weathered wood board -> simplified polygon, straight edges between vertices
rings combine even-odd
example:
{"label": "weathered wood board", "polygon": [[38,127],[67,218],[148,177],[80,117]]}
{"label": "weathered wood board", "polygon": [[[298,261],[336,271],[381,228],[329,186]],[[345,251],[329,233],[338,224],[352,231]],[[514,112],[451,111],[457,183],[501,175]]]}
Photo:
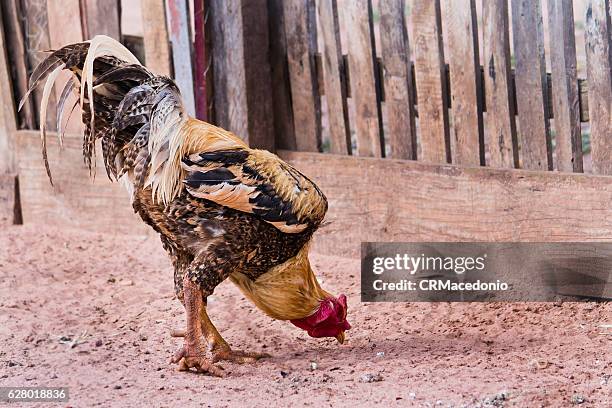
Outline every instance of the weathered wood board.
{"label": "weathered wood board", "polygon": [[[49,25],[49,34],[50,44],[53,49],[57,49],[69,44],[84,41],[81,23],[81,13],[79,0],[66,0],[61,2],[53,1],[47,1],[47,9]],[[66,122],[63,126],[67,132],[80,132],[82,127],[81,118],[79,114],[73,114]],[[55,85],[56,95],[58,99],[63,88],[67,81],[72,77],[71,73],[64,71],[59,75]],[[65,106],[67,111],[65,117],[67,117],[69,110],[77,99],[74,94],[66,101]]]}
{"label": "weathered wood board", "polygon": [[251,147],[274,151],[275,147],[273,107],[271,90],[273,86],[271,77],[269,51],[269,46],[267,0],[251,0],[242,3],[242,12],[244,47],[244,63],[247,105],[248,109],[248,142]]}
{"label": "weathered wood board", "polygon": [[268,4],[270,32],[270,64],[272,83],[276,86],[272,87],[274,118],[274,124],[275,142],[277,148],[292,150],[296,150],[296,142],[294,129],[289,77],[289,72],[287,64],[287,48],[284,24],[283,0],[270,0]]}
{"label": "weathered wood board", "polygon": [[520,134],[522,167],[531,170],[552,170],[552,151],[549,130],[546,66],[544,52],[543,25],[540,2],[536,2],[529,0],[512,0],[512,9],[514,50],[516,61],[515,77],[516,89],[516,99]]}
{"label": "weathered wood board", "polygon": [[[304,152],[279,151],[279,155],[315,181],[328,197],[330,205],[326,223],[315,236],[315,250],[324,253],[353,257],[359,256],[360,242],[365,241],[468,241],[509,242],[612,241],[612,208],[608,205],[612,198],[612,178],[603,176],[425,164],[412,161],[366,158]],[[66,135],[64,150],[60,151],[55,141],[50,137],[49,154],[56,187],[51,187],[46,176],[40,153],[40,140],[37,132],[19,131],[17,135],[18,146],[21,202],[24,222],[42,222],[110,232],[137,234],[151,233],[131,210],[127,192],[117,183],[111,183],[100,173],[93,182],[82,162],[80,136]],[[99,154],[98,168],[103,167]]]}
{"label": "weathered wood board", "polygon": [[407,31],[405,17],[405,0],[388,0],[380,3],[381,24],[380,31],[381,52],[384,63],[384,73],[383,77],[389,141],[389,157],[399,159],[416,159],[416,153],[417,149],[413,90],[413,77],[409,57],[410,53],[409,44],[409,37]]}
{"label": "weathered wood board", "polygon": [[45,172],[41,152],[39,133],[34,131],[22,131],[16,133],[21,205],[24,223],[44,223],[58,225],[66,225],[103,231],[139,234],[148,233],[148,229],[132,211],[128,192],[118,183],[111,183],[103,172],[102,154],[97,154],[97,177],[93,181],[89,176],[89,172],[83,163],[82,152],[82,139],[80,135],[66,134],[64,141],[64,148],[60,151],[55,134],[48,134],[48,150],[50,166],[54,179],[55,187],[51,186]]}
{"label": "weathered wood board", "polygon": [[[214,89],[215,124],[233,132],[243,139],[248,139],[248,105],[246,91],[246,86],[244,52],[244,43],[242,25],[242,11],[241,2],[233,1],[211,0],[209,4],[210,8],[212,25],[212,42]],[[228,50],[233,50],[229,54]]]}
{"label": "weathered wood board", "polygon": [[[50,50],[49,31],[46,0],[24,0],[22,3],[22,11],[25,22],[24,26],[25,32],[26,53],[28,62],[28,77],[36,66],[48,55],[42,51]],[[49,129],[55,129],[56,123],[56,101],[55,94],[50,94],[46,124]],[[42,87],[33,90],[33,96],[28,104],[34,104],[35,122],[39,123],[39,110],[43,92]]]}
{"label": "weathered wood board", "polygon": [[486,99],[487,123],[485,136],[489,154],[488,166],[506,168],[518,167],[518,147],[516,131],[514,100],[512,84],[509,30],[508,4],[506,0],[491,0],[483,3],[483,33],[484,65],[484,82]]}
{"label": "weathered wood board", "polygon": [[81,0],[85,15],[82,17],[86,23],[87,31],[83,33],[84,37],[91,38],[99,34],[106,35],[115,39],[121,42],[120,0]]}
{"label": "weathered wood board", "polygon": [[195,107],[194,88],[192,58],[192,48],[191,29],[188,11],[188,5],[186,1],[178,0],[168,0],[169,35],[172,46],[172,52],[174,71],[174,78],[176,83],[181,91],[182,98],[184,106],[189,115],[195,116]]}
{"label": "weathered wood board", "polygon": [[418,162],[387,159],[382,160],[300,152],[280,151],[279,155],[293,165],[318,184],[329,200],[328,223],[316,233],[316,250],[324,253],[355,257],[359,255],[360,242],[411,241],[555,242],[560,241],[612,241],[612,177],[517,170],[491,169],[480,167],[459,167],[452,165],[431,165]]}
{"label": "weathered wood board", "polygon": [[[16,99],[21,99],[27,91],[28,87],[28,78],[26,46],[21,18],[21,3],[17,0],[7,0],[2,3],[2,26],[7,28],[4,31],[5,40],[7,45],[6,50],[6,54],[10,62],[9,66],[10,68],[12,82],[15,93]],[[33,99],[26,101],[18,115],[18,127],[32,129],[36,127],[37,120],[36,119]]]}
{"label": "weathered wood board", "polygon": [[210,23],[207,25],[206,22],[208,15],[205,0],[194,0],[193,5],[194,35],[193,61],[194,63],[194,83],[195,103],[196,117],[201,120],[210,122],[209,115],[209,94],[212,95],[208,86],[209,78],[208,71],[212,63],[212,59],[209,53],[210,38],[208,38],[206,31],[206,27],[210,27]]}
{"label": "weathered wood board", "polygon": [[552,105],[555,119],[554,123],[556,132],[555,147],[556,158],[555,167],[558,171],[573,172],[583,172],[583,166],[581,129],[580,122],[580,110],[577,75],[577,67],[573,11],[572,0],[560,0],[556,1],[548,1],[550,40],[555,46],[550,47],[552,72]]}
{"label": "weathered wood board", "polygon": [[14,173],[16,165],[15,150],[15,142],[14,137],[17,124],[16,119],[15,104],[13,100],[12,83],[10,76],[9,67],[7,63],[7,47],[5,35],[0,31],[0,174]]}
{"label": "weathered wood board", "polygon": [[412,20],[412,36],[414,45],[416,86],[417,90],[421,154],[419,159],[431,163],[445,163],[450,160],[450,142],[448,108],[448,99],[441,29],[441,13],[439,0],[418,0],[413,3]]}
{"label": "weathered wood board", "polygon": [[357,139],[357,152],[358,156],[379,157],[384,156],[384,141],[380,132],[374,66],[369,15],[369,5],[367,0],[343,2],[339,11],[343,16],[343,21],[346,26],[348,57],[350,76],[351,97],[355,104],[355,128]]}
{"label": "weathered wood board", "polygon": [[588,5],[585,26],[586,41],[587,73],[589,84],[589,114],[591,129],[591,139],[593,166],[593,172],[600,174],[612,174],[612,82],[609,17],[608,10],[608,1],[602,0],[591,0]]}
{"label": "weathered wood board", "polygon": [[172,69],[169,39],[164,0],[141,0],[145,51],[145,56],[146,66],[153,72],[159,75],[172,76]]}
{"label": "weathered wood board", "polygon": [[450,79],[452,115],[453,119],[451,136],[454,140],[452,154],[452,163],[460,165],[468,165],[473,166],[481,164],[481,143],[484,139],[482,104],[480,91],[481,85],[481,76],[479,58],[478,36],[475,0],[445,0],[447,39],[449,43],[448,50],[448,58],[450,70]]}
{"label": "weathered wood board", "polygon": [[290,81],[295,139],[296,148],[301,151],[319,151],[321,146],[320,121],[320,114],[317,110],[319,96],[316,89],[314,58],[311,41],[309,37],[310,31],[306,28],[312,25],[309,14],[310,0],[283,1],[283,10],[285,34],[287,45],[287,59]]}
{"label": "weathered wood board", "polygon": [[322,0],[317,3],[324,48],[322,51],[323,57],[323,70],[325,95],[327,102],[328,115],[330,134],[330,151],[335,154],[349,154],[351,149],[350,130],[348,120],[348,112],[346,112],[346,98],[340,76],[341,54],[338,31],[339,30],[337,12],[333,0]]}
{"label": "weathered wood board", "polygon": [[0,227],[14,224],[15,200],[15,194],[16,190],[15,186],[16,182],[16,174],[0,174]]}

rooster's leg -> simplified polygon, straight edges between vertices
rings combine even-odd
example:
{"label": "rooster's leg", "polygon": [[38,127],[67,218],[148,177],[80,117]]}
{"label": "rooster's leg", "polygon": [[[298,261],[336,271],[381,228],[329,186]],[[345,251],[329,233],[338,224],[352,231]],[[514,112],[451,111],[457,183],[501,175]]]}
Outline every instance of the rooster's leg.
{"label": "rooster's leg", "polygon": [[205,372],[217,376],[223,376],[223,371],[212,363],[205,355],[205,351],[201,345],[202,329],[201,312],[204,307],[204,303],[202,293],[199,287],[189,279],[186,273],[183,279],[184,303],[187,320],[187,327],[184,336],[184,345],[177,351],[172,359],[172,363],[178,363],[180,371],[187,371],[191,368],[195,368],[199,372]]}
{"label": "rooster's leg", "polygon": [[200,315],[203,333],[207,341],[209,350],[212,354],[212,361],[215,362],[223,360],[239,363],[251,363],[256,361],[261,358],[270,357],[271,356],[265,353],[249,352],[231,349],[229,345],[222,337],[207,315],[206,307],[203,303]]}

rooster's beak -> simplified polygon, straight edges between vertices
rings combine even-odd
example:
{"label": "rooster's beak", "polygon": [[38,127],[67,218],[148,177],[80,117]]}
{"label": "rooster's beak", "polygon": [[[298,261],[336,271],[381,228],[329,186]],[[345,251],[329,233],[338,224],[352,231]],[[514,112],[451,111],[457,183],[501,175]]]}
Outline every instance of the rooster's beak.
{"label": "rooster's beak", "polygon": [[344,331],[341,331],[336,337],[336,338],[340,344],[343,344],[345,340],[345,335]]}

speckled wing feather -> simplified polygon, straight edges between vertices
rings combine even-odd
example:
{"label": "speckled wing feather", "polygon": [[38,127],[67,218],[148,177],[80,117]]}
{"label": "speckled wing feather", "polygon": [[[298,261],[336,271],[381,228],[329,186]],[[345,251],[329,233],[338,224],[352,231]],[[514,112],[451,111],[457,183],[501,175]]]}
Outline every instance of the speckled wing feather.
{"label": "speckled wing feather", "polygon": [[189,193],[193,196],[206,199],[227,207],[256,215],[285,233],[299,233],[310,227],[315,228],[322,222],[327,209],[327,200],[315,184],[297,170],[281,160],[275,155],[266,151],[242,148],[227,150],[221,150],[192,154],[183,160],[183,168],[186,172],[184,183]]}

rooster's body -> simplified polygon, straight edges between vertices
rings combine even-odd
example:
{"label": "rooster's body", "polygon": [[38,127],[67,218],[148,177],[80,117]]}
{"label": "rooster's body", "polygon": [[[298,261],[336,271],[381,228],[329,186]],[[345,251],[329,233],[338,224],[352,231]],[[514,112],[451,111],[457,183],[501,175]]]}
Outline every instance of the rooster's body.
{"label": "rooster's body", "polygon": [[[72,91],[78,92],[85,127],[83,149],[86,164],[92,168],[96,140],[100,139],[107,173],[111,177],[124,181],[130,189],[134,211],[160,234],[164,247],[173,261],[176,293],[186,307],[187,323],[185,346],[174,356],[182,369],[194,368],[216,374],[221,372],[211,363],[221,359],[243,362],[259,358],[258,353],[233,352],[221,337],[206,315],[206,299],[220,282],[229,277],[260,309],[273,318],[291,321],[314,337],[333,336],[342,342],[347,328],[345,297],[336,299],[319,286],[308,261],[308,243],[325,216],[328,202],[316,185],[298,171],[269,152],[251,149],[230,132],[189,117],[183,108],[179,90],[171,79],[154,75],[141,65],[127,49],[109,37],[99,36],[89,42],[69,45],[53,53],[36,68],[31,77],[30,91],[48,77],[44,87],[41,110],[41,124],[45,123],[46,104],[54,81],[64,68],[73,72],[73,79],[66,85],[58,104],[58,129],[66,100]],[[200,343],[203,334],[213,355],[212,361],[206,358]],[[45,128],[42,124],[43,150],[46,168],[51,179],[46,157]]]}

